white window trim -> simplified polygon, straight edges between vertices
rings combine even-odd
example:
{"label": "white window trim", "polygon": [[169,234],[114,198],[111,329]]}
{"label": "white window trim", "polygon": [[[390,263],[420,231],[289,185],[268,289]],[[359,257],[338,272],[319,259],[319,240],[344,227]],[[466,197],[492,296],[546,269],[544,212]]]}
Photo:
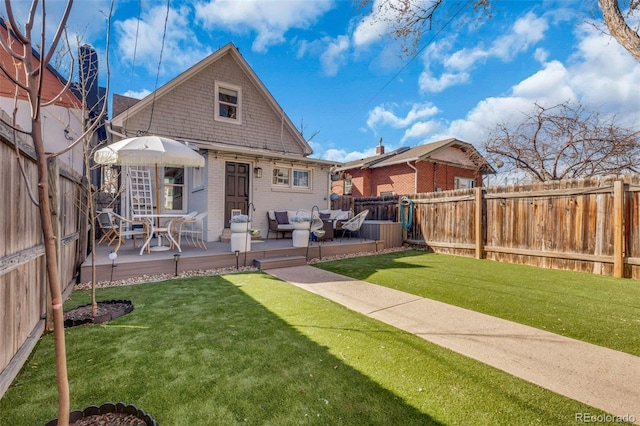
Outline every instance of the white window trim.
{"label": "white window trim", "polygon": [[[309,168],[301,167],[293,167],[289,165],[274,165],[271,173],[272,177],[271,185],[273,190],[293,191],[308,192],[312,191],[313,187],[313,169]],[[308,186],[294,186],[294,171],[300,171],[308,173]],[[273,171],[278,170],[288,170],[288,184],[281,184],[273,182]]]}
{"label": "white window trim", "polygon": [[[214,106],[214,121],[218,121],[223,122],[237,124],[242,124],[242,91],[241,87],[231,84],[223,83],[225,82],[215,81]],[[234,119],[220,116],[220,109],[219,92],[220,88],[225,89],[236,91],[238,94],[237,101],[237,105],[236,118]]]}
{"label": "white window trim", "polygon": [[[460,177],[456,176],[454,179],[454,183],[455,189],[471,189],[476,187],[476,182],[474,178]],[[468,182],[470,183],[470,187],[465,186],[465,188],[461,188],[459,184],[459,182],[463,182],[467,183]]]}
{"label": "white window trim", "polygon": [[[184,184],[168,184],[164,182],[166,167],[162,167],[161,173],[162,175],[161,183],[160,184],[161,188],[159,196],[161,198],[162,206],[162,211],[166,213],[173,214],[186,213],[187,209],[188,201],[188,195],[187,193],[189,185],[188,184],[188,175],[186,172],[187,167],[172,167],[175,168],[183,168]],[[165,189],[168,187],[182,187],[183,208],[178,210],[173,210],[165,209]]]}
{"label": "white window trim", "polygon": [[205,179],[205,172],[204,167],[196,168],[198,167],[192,167],[192,185],[191,192],[195,192],[204,189]]}

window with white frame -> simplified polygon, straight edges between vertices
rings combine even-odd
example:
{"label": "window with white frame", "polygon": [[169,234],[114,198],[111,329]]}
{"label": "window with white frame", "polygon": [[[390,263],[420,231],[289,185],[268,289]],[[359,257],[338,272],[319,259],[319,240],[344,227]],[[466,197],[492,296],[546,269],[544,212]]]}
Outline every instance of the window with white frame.
{"label": "window with white frame", "polygon": [[351,195],[352,193],[352,177],[350,176],[345,176],[344,178],[344,182],[343,193],[346,195]]}
{"label": "window with white frame", "polygon": [[455,189],[467,189],[474,188],[475,186],[475,179],[471,178],[455,177]]}
{"label": "window with white frame", "polygon": [[111,166],[102,166],[102,178],[101,191],[107,193],[112,194],[116,194],[118,191],[119,172],[113,167]]}
{"label": "window with white frame", "polygon": [[185,179],[185,169],[182,167],[164,167],[164,174],[163,184],[164,194],[164,211],[184,211],[186,206],[184,197]]}
{"label": "window with white frame", "polygon": [[273,186],[277,187],[295,189],[311,189],[311,171],[307,169],[283,167],[277,166],[273,168],[272,182]]}
{"label": "window with white frame", "polygon": [[241,124],[242,120],[241,107],[242,94],[241,87],[216,81],[215,84],[215,120]]}
{"label": "window with white frame", "polygon": [[272,181],[273,185],[289,187],[290,178],[289,177],[290,169],[282,168],[273,168],[273,179]]}
{"label": "window with white frame", "polygon": [[193,191],[198,190],[200,190],[204,188],[204,167],[196,167],[192,168],[192,187]]}

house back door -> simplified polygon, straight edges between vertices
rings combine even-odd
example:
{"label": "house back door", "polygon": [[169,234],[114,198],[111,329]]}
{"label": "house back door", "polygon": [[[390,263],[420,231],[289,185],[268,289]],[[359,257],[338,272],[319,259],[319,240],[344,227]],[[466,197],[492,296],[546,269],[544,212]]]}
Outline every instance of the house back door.
{"label": "house back door", "polygon": [[247,208],[249,200],[249,175],[250,165],[242,163],[226,162],[225,185],[225,227],[228,227],[229,220],[231,216],[231,209],[239,209],[243,214],[247,214]]}

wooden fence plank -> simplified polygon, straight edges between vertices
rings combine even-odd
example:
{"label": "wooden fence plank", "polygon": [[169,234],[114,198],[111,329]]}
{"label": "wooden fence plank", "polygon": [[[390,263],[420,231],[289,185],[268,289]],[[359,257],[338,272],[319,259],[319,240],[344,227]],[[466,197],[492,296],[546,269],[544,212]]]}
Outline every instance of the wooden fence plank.
{"label": "wooden fence plank", "polygon": [[[422,241],[436,251],[551,268],[566,269],[624,277],[640,278],[640,200],[640,174],[560,181],[407,195],[414,205],[413,225],[404,239],[413,242]],[[353,200],[356,212],[369,205],[383,206],[378,220],[395,220],[400,210],[398,199],[366,198]]]}

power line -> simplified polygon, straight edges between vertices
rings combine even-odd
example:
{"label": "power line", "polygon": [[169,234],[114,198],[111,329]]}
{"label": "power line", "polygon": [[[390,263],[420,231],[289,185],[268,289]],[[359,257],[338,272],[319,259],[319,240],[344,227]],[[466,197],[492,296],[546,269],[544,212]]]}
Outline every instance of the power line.
{"label": "power line", "polygon": [[426,49],[429,45],[450,23],[470,4],[472,0],[468,0],[467,2],[463,4],[459,10],[445,23],[443,27],[436,31],[429,41],[420,49],[416,53],[386,84],[367,101],[366,106],[370,103],[398,77],[416,58],[419,55]]}
{"label": "power line", "polygon": [[[139,0],[138,3],[137,20],[135,40],[134,45],[134,49],[132,61],[131,73],[129,87],[129,92],[131,92],[135,70],[135,66],[137,51],[138,40],[139,34],[140,20],[141,8],[141,4],[142,0]],[[128,123],[130,105],[127,101],[126,118],[125,123]],[[126,127],[125,129],[125,135],[126,133]]]}
{"label": "power line", "polygon": [[163,33],[160,52],[155,84],[152,102],[150,116],[149,124],[147,129],[145,133],[148,133],[151,127],[152,122],[154,113],[155,102],[158,85],[159,77],[165,42],[166,37],[168,20],[169,16],[170,8],[170,1],[172,0],[167,0],[167,9],[165,17]]}

